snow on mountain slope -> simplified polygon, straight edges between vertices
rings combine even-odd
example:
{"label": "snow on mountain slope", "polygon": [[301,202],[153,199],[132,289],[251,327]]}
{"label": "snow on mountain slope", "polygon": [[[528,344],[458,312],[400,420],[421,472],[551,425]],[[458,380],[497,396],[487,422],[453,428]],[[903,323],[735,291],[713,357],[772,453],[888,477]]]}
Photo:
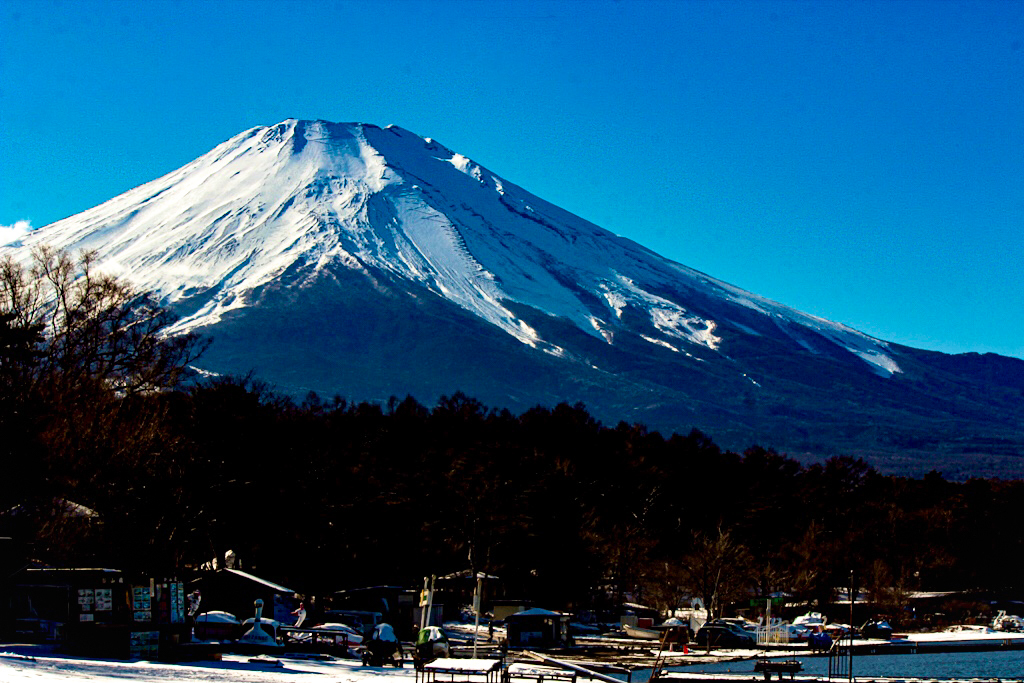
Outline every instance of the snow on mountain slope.
{"label": "snow on mountain slope", "polygon": [[[685,354],[728,353],[729,334],[778,334],[814,354],[827,353],[829,344],[856,355],[881,377],[901,371],[887,344],[844,326],[805,314],[719,281],[661,257],[538,198],[436,142],[396,127],[291,120],[242,132],[186,166],[87,211],[37,230],[4,250],[26,258],[27,248],[40,244],[73,250],[95,249],[102,267],[129,279],[186,312],[176,328],[189,331],[214,325],[228,312],[255,304],[259,289],[289,274],[309,283],[326,268],[342,267],[375,278],[379,273],[418,284],[530,346],[558,357],[568,353],[560,339],[546,339],[516,311],[523,305],[565,321],[605,344],[616,345],[621,335],[632,335],[655,347]],[[687,295],[696,292],[703,304],[695,307]],[[752,311],[761,321],[752,327],[747,317]]]}

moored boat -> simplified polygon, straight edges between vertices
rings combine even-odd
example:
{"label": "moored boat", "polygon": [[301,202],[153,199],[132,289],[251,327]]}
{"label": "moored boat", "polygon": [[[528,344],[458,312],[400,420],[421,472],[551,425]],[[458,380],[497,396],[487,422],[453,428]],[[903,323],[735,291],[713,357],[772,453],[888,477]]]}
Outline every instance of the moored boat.
{"label": "moored boat", "polygon": [[661,636],[661,631],[624,624],[623,628],[627,635],[632,638],[647,640],[659,640]]}
{"label": "moored boat", "polygon": [[990,627],[994,630],[1006,632],[1019,632],[1024,631],[1024,620],[1020,616],[1007,614],[1006,610],[1000,610],[990,623]]}

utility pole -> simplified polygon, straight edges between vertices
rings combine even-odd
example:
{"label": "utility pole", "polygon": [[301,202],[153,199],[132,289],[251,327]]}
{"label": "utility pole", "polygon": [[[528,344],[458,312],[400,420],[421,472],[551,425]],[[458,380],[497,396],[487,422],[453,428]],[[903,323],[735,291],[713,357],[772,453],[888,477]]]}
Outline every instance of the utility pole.
{"label": "utility pole", "polygon": [[482,598],[482,575],[478,572],[476,575],[476,587],[474,595],[473,606],[475,617],[475,621],[473,647],[473,658],[477,659],[477,644],[479,636],[479,627]]}
{"label": "utility pole", "polygon": [[423,630],[426,626],[430,625],[433,598],[434,594],[434,586],[436,575],[432,575],[428,578],[424,576],[424,587],[421,593],[419,603],[421,609],[420,630]]}
{"label": "utility pole", "polygon": [[854,582],[854,572],[851,568],[850,575],[850,618],[849,622],[850,630],[849,636],[848,663],[849,680],[853,681],[853,635],[854,623],[853,619],[854,611],[855,589]]}
{"label": "utility pole", "polygon": [[429,579],[424,576],[424,585],[420,596],[419,605],[421,609],[421,618],[419,627],[421,631],[426,627],[429,599]]}

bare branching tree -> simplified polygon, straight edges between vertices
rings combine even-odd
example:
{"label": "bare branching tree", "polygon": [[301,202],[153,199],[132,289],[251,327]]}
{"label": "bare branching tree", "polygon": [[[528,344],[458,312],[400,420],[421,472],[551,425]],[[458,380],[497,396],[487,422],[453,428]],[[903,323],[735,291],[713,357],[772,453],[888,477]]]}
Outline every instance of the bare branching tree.
{"label": "bare branching tree", "polygon": [[[32,265],[26,268],[9,257],[0,261],[0,379],[4,384],[4,400],[0,402],[0,424],[7,435],[16,431],[18,438],[6,439],[0,452],[10,469],[20,474],[18,484],[3,491],[5,503],[17,503],[25,517],[52,521],[66,510],[85,506],[100,513],[91,524],[117,525],[119,514],[128,527],[132,522],[124,502],[153,495],[151,483],[165,471],[174,440],[168,438],[162,392],[179,387],[190,364],[206,349],[206,342],[193,334],[170,336],[165,332],[175,319],[172,313],[122,280],[97,271],[94,254],[86,253],[76,259],[65,252],[44,248],[34,252]],[[81,533],[56,533],[75,526],[58,523],[39,524],[38,541],[55,550],[75,543]]]}
{"label": "bare branching tree", "polygon": [[94,253],[83,253],[77,261],[65,252],[42,248],[35,253],[32,267],[27,271],[8,257],[0,266],[0,311],[9,311],[20,328],[43,327],[45,337],[38,369],[39,379],[53,382],[57,391],[73,390],[99,382],[123,395],[176,387],[186,369],[205,349],[205,343],[192,334],[168,336],[164,332],[175,320],[172,313],[158,304],[150,295],[138,292],[125,282],[110,275],[96,272]]}
{"label": "bare branching tree", "polygon": [[715,534],[706,535],[702,533],[695,534],[693,550],[684,560],[692,592],[702,598],[711,618],[721,616],[723,607],[732,601],[746,595],[747,579],[751,562],[750,556],[745,546],[735,541],[729,531],[722,531],[720,527]]}

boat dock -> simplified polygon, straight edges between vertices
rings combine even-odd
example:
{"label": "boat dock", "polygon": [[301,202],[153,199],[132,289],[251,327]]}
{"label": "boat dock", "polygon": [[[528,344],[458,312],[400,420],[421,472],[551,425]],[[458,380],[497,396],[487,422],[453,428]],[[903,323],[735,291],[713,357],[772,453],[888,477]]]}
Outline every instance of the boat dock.
{"label": "boat dock", "polygon": [[[953,679],[945,678],[897,676],[891,677],[865,676],[854,676],[855,683],[978,683],[982,681],[986,683],[1024,683],[1024,679],[1018,678],[973,678]],[[659,680],[671,681],[675,683],[711,683],[748,682],[765,681],[761,673],[729,673],[711,674],[695,673],[691,674],[674,672],[663,675]],[[828,675],[801,675],[797,674],[791,679],[788,675],[782,680],[798,683],[835,683],[848,680],[844,677],[829,679]]]}
{"label": "boat dock", "polygon": [[[890,640],[870,639],[855,640],[852,645],[854,656],[871,655],[909,655],[929,653],[974,652],[992,652],[1006,650],[1024,650],[1024,633],[997,632],[977,634],[939,632],[914,634]],[[603,649],[595,640],[587,642],[588,647],[582,650],[583,656],[620,662],[628,666],[640,667],[647,666],[658,654],[658,642],[638,640],[621,640],[605,641]],[[712,649],[709,654],[724,659],[739,659],[752,657],[758,652],[774,657],[788,656],[803,657],[828,657],[827,652],[816,652],[802,644],[771,644],[762,646],[756,651],[743,651]],[[695,662],[708,661],[707,648],[694,644],[689,644],[686,655],[680,650],[665,654],[666,666],[685,666]],[[848,645],[844,642],[841,647],[845,652]]]}
{"label": "boat dock", "polygon": [[[1024,633],[1015,633],[1005,632],[954,634],[946,632],[916,634],[890,640],[868,640],[854,641],[852,646],[854,655],[887,655],[964,652],[985,652],[1007,650],[1024,650]],[[844,651],[848,647],[845,643],[842,647]]]}

